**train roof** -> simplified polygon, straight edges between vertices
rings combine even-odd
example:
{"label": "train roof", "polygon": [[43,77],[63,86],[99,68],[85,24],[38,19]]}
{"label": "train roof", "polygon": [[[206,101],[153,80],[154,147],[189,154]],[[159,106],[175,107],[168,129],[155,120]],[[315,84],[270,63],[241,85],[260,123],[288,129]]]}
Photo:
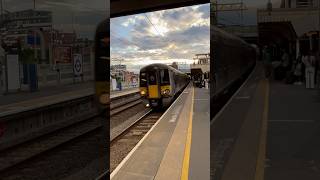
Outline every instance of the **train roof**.
{"label": "train roof", "polygon": [[239,45],[248,46],[246,47],[254,49],[253,48],[251,45],[246,42],[241,38],[232,34],[226,32],[219,28],[215,26],[211,26],[211,33],[213,37],[214,38],[212,38],[214,42],[223,42],[227,44],[234,45]]}
{"label": "train roof", "polygon": [[154,64],[150,64],[146,66],[145,66],[139,70],[141,71],[139,72],[144,71],[151,71],[155,69],[169,69],[173,71],[181,74],[185,74],[185,73],[178,70],[168,65],[159,63],[152,63]]}

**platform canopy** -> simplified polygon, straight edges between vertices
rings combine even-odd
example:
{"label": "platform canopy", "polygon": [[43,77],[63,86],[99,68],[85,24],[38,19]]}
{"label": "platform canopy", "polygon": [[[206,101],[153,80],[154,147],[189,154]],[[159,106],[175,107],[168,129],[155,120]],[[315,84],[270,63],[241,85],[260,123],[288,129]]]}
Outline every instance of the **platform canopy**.
{"label": "platform canopy", "polygon": [[208,0],[112,0],[110,1],[111,11],[111,15],[110,13],[111,18],[116,17],[129,15],[147,12],[169,9],[187,6],[209,3],[211,2]]}
{"label": "platform canopy", "polygon": [[295,31],[293,26],[291,22],[261,22],[263,23],[258,23],[259,43],[259,44],[263,45],[271,43],[276,43],[278,44],[284,42],[295,42],[297,37],[296,31]]}

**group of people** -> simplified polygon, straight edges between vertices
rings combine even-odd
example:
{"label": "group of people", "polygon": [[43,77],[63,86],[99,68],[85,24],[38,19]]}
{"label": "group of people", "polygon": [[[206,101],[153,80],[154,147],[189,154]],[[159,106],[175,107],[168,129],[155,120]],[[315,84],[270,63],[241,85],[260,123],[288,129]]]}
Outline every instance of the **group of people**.
{"label": "group of people", "polygon": [[301,53],[297,58],[292,61],[288,52],[284,48],[281,52],[280,60],[274,60],[273,52],[271,47],[265,46],[262,51],[265,73],[266,79],[271,77],[277,80],[282,80],[284,79],[287,84],[297,84],[302,85],[304,81],[307,88],[320,88],[320,60],[316,53],[313,51]]}

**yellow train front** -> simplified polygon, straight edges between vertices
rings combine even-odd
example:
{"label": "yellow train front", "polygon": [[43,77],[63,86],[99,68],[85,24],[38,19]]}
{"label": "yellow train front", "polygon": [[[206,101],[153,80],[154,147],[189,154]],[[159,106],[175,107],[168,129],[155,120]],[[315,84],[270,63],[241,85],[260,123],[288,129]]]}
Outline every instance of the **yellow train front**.
{"label": "yellow train front", "polygon": [[170,66],[164,64],[160,64],[151,64],[144,67],[140,70],[140,94],[143,98],[143,100],[147,107],[151,106],[152,107],[166,107],[170,104],[177,94],[179,94],[186,87],[190,80],[186,74],[181,72]]}

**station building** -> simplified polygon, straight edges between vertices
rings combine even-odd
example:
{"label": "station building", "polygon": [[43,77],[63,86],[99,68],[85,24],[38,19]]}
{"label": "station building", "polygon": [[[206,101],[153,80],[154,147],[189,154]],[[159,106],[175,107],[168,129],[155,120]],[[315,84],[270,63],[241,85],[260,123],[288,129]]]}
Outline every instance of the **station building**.
{"label": "station building", "polygon": [[320,22],[319,18],[320,12],[319,1],[315,0],[282,0],[280,7],[272,7],[270,0],[266,9],[257,9],[257,19],[259,38],[259,42],[260,46],[273,44],[274,45],[288,50],[289,54],[292,54],[292,56],[298,56],[300,52],[318,51],[319,47],[318,43],[319,35]]}

